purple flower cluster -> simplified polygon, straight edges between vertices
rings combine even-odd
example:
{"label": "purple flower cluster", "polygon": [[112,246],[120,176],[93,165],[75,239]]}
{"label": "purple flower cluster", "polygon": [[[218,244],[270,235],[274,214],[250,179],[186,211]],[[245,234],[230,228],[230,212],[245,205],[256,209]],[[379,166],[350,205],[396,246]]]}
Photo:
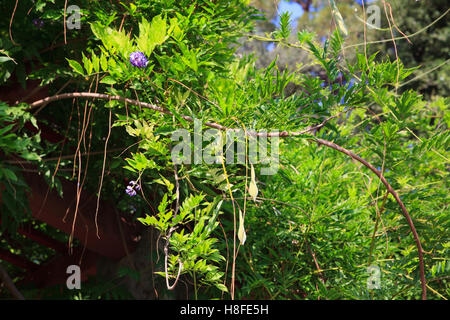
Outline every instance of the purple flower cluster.
{"label": "purple flower cluster", "polygon": [[39,29],[43,27],[44,25],[44,21],[40,19],[36,18],[32,20],[33,25],[37,28]]}
{"label": "purple flower cluster", "polygon": [[144,54],[143,53],[139,51],[135,51],[130,54],[130,60],[131,64],[137,67],[142,68],[146,67],[148,63],[148,61]]}
{"label": "purple flower cluster", "polygon": [[125,191],[128,195],[132,197],[136,195],[138,190],[139,191],[140,191],[140,187],[139,184],[138,185],[136,181],[130,181],[130,182]]}

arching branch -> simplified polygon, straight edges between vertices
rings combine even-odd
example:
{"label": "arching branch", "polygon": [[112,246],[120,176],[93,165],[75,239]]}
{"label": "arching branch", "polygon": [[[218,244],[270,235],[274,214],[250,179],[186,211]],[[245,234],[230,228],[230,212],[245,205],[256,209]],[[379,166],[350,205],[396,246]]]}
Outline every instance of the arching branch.
{"label": "arching branch", "polygon": [[[87,92],[75,92],[71,93],[67,93],[51,96],[31,103],[29,110],[30,111],[48,103],[60,100],[72,98],[90,98],[108,100],[115,100],[157,111],[164,114],[173,115],[173,113],[165,108],[144,102],[119,96],[114,96],[106,94]],[[280,131],[282,132],[264,132],[260,133],[254,132],[247,132],[248,135],[255,136],[278,137],[298,136],[320,129],[330,120],[337,116],[331,116],[318,125],[308,127],[304,130],[296,132]],[[230,128],[216,123],[206,122],[203,125],[222,131],[239,131],[243,129]],[[195,121],[192,117],[184,115],[180,115],[180,117],[190,122]]]}
{"label": "arching branch", "polygon": [[422,299],[426,300],[426,285],[424,265],[423,258],[423,251],[419,237],[412,220],[405,206],[396,192],[382,174],[381,172],[368,162],[357,155],[346,149],[330,141],[316,138],[311,140],[328,147],[332,148],[349,156],[353,159],[356,160],[375,173],[386,187],[389,193],[391,193],[394,198],[401,208],[403,215],[404,215],[411,230],[416,243],[417,251],[418,249],[420,275],[422,290]]}

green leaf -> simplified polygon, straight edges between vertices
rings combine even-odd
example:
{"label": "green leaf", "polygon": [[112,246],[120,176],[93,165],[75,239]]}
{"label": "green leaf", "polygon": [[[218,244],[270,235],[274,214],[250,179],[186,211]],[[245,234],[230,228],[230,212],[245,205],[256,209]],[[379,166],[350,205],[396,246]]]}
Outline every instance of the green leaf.
{"label": "green leaf", "polygon": [[12,180],[13,182],[17,181],[17,177],[13,171],[9,169],[5,168],[2,168],[1,171],[4,176],[8,179]]}
{"label": "green leaf", "polygon": [[0,63],[2,63],[8,61],[13,61],[13,59],[9,57],[5,56],[1,56],[0,59]]}
{"label": "green leaf", "polygon": [[92,62],[94,70],[97,73],[99,73],[100,69],[100,59],[94,54],[92,54]]}
{"label": "green leaf", "polygon": [[83,76],[85,75],[83,67],[82,68],[81,64],[74,60],[66,59],[69,63],[69,64],[73,70]]}
{"label": "green leaf", "polygon": [[226,286],[224,284],[220,283],[216,283],[215,287],[216,286],[219,290],[226,292],[228,292],[228,290]]}
{"label": "green leaf", "polygon": [[101,83],[112,85],[116,84],[117,83],[115,79],[110,76],[107,76],[103,78],[100,82]]}
{"label": "green leaf", "polygon": [[290,12],[283,12],[280,16],[280,29],[278,30],[274,33],[274,37],[277,39],[287,39],[289,36],[291,32],[290,26],[291,22],[290,18],[291,14]]}
{"label": "green leaf", "polygon": [[150,23],[144,18],[143,17],[141,23],[139,23],[139,37],[136,39],[136,43],[140,51],[144,53],[144,54],[148,56],[152,53],[153,49],[153,48],[149,41]]}
{"label": "green leaf", "polygon": [[108,62],[106,56],[102,53],[100,60],[101,69],[104,71],[107,71],[108,69]]}
{"label": "green leaf", "polygon": [[338,28],[342,33],[345,37],[348,36],[348,32],[341,14],[337,7],[335,2],[334,0],[330,0],[331,7],[332,13]]}
{"label": "green leaf", "polygon": [[88,59],[82,52],[82,59],[84,67],[87,72],[88,76],[89,75],[91,74],[93,69],[93,65],[90,59]]}
{"label": "green leaf", "polygon": [[105,35],[104,30],[104,26],[101,25],[97,23],[90,23],[90,26],[93,33],[98,39],[103,40]]}
{"label": "green leaf", "polygon": [[161,17],[161,15],[159,15],[154,18],[153,18],[150,31],[150,37],[152,42],[156,45],[161,45],[166,39],[166,19]]}
{"label": "green leaf", "polygon": [[166,19],[161,17],[161,15],[157,15],[159,16],[154,17],[151,23],[151,25],[144,17],[139,25],[139,37],[135,40],[138,47],[146,56],[150,56],[153,50],[157,45],[161,45],[167,38],[167,34]]}
{"label": "green leaf", "polygon": [[6,126],[5,127],[0,129],[0,136],[1,136],[7,132],[15,126],[15,124],[13,123],[11,124],[10,124]]}
{"label": "green leaf", "polygon": [[300,43],[302,44],[307,42],[311,42],[314,38],[315,37],[315,33],[306,31],[307,30],[303,30],[299,32],[298,32],[297,36]]}
{"label": "green leaf", "polygon": [[33,152],[25,152],[21,154],[21,157],[27,160],[39,160],[41,159],[40,156]]}

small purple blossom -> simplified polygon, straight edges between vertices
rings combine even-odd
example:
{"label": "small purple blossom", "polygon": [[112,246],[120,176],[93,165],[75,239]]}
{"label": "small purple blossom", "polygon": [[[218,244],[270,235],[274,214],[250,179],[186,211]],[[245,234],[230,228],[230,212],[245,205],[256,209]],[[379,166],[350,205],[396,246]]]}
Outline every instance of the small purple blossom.
{"label": "small purple blossom", "polygon": [[36,18],[32,20],[33,25],[37,28],[39,29],[43,27],[44,25],[44,21],[40,19]]}
{"label": "small purple blossom", "polygon": [[128,195],[132,197],[136,195],[137,194],[135,190],[130,186],[127,186],[127,187],[125,191]]}
{"label": "small purple blossom", "polygon": [[139,51],[135,51],[130,54],[130,60],[131,64],[137,67],[142,68],[146,67],[148,63],[148,61],[144,54],[143,53]]}
{"label": "small purple blossom", "polygon": [[130,181],[129,185],[133,187],[136,191],[140,191],[140,188],[141,190],[139,183],[138,185],[136,181]]}
{"label": "small purple blossom", "polygon": [[130,181],[128,186],[127,186],[125,191],[128,195],[132,197],[136,195],[138,193],[135,191],[140,191],[141,187],[140,189],[139,183],[138,185],[136,181]]}

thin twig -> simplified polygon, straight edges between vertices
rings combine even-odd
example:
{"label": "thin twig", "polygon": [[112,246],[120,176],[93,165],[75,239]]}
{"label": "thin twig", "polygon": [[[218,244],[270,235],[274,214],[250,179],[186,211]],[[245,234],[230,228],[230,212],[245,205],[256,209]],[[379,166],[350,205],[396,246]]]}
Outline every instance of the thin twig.
{"label": "thin twig", "polygon": [[9,32],[10,39],[13,44],[17,46],[19,46],[19,44],[15,42],[12,36],[12,25],[14,18],[15,13],[18,5],[19,0],[16,0],[16,1],[11,18],[10,17]]}
{"label": "thin twig", "polygon": [[[389,42],[396,40],[408,39],[409,42],[409,38],[416,36],[420,34],[431,27],[443,18],[450,12],[450,9],[447,9],[444,13],[435,20],[426,26],[416,32],[411,34],[408,36],[401,36],[393,38],[388,39],[384,39],[375,41],[365,42],[366,46],[368,44],[375,44]],[[363,43],[356,43],[358,44],[354,44],[346,46],[345,49],[353,47],[357,47],[365,44]]]}
{"label": "thin twig", "polygon": [[63,21],[64,33],[64,43],[66,46],[67,42],[67,37],[66,22],[66,18],[67,4],[67,0],[65,0],[64,9]]}
{"label": "thin twig", "polygon": [[[386,6],[386,2],[383,0],[384,9],[387,21],[388,21],[390,33],[391,33],[392,43],[393,41],[395,55],[396,59],[397,70],[397,74],[395,88],[395,94],[397,95],[398,88],[399,84],[400,70],[399,64],[400,62],[399,60],[397,47],[396,43],[394,39],[393,29],[391,25],[391,22],[388,15]],[[406,38],[410,43],[410,41],[406,36]],[[392,13],[391,11],[391,15],[392,17]]]}
{"label": "thin twig", "polygon": [[[165,263],[165,275],[167,288],[170,290],[174,289],[179,279],[183,265],[180,259],[178,258],[179,265],[179,269],[176,278],[175,282],[171,285],[169,284],[168,269],[168,260],[170,239],[174,230],[177,228],[173,226],[173,227],[170,228],[166,238],[165,247],[164,245]],[[178,178],[177,167],[174,163],[174,174],[176,189],[176,202],[175,206],[174,217],[172,218],[176,218],[177,215],[179,210],[179,183]]]}
{"label": "thin twig", "polygon": [[98,211],[100,202],[100,198],[102,187],[104,176],[106,162],[107,152],[107,147],[110,136],[111,135],[112,117],[111,103],[109,103],[109,121],[108,132],[105,143],[104,156],[103,160],[102,173],[99,187],[97,200],[95,217],[96,233],[97,237],[100,239],[99,233],[98,222]]}
{"label": "thin twig", "polygon": [[315,266],[316,266],[317,272],[322,283],[325,284],[325,278],[322,272],[322,270],[316,258],[315,254],[312,250],[308,241],[305,239],[306,244],[310,253],[313,258]]}
{"label": "thin twig", "polygon": [[[172,112],[162,107],[132,99],[121,97],[123,96],[114,96],[105,94],[86,92],[74,92],[72,93],[66,93],[48,97],[34,102],[30,106],[29,110],[34,109],[45,103],[76,97],[81,98],[91,98],[115,100],[135,105],[170,115],[174,115]],[[339,115],[330,116],[321,123],[317,125],[308,127],[304,130],[295,132],[291,131],[271,132],[253,132],[251,131],[247,132],[248,136],[269,137],[283,137],[303,135],[321,128],[330,120],[339,116]],[[205,122],[203,125],[223,131],[233,131],[237,132],[243,130],[239,128],[230,128],[217,123]],[[194,120],[192,117],[184,115],[180,115],[180,117],[188,121],[193,122]]]}

